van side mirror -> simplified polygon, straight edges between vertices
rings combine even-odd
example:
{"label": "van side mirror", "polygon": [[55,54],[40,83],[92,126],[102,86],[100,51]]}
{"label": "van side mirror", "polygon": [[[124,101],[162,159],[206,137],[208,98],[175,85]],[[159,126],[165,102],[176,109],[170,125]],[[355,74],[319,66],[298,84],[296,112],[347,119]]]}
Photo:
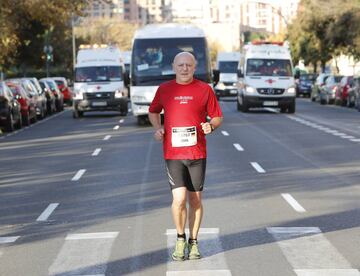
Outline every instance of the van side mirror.
{"label": "van side mirror", "polygon": [[219,81],[220,71],[216,69],[214,69],[213,72],[213,80],[215,84],[216,85]]}
{"label": "van side mirror", "polygon": [[241,69],[238,69],[237,72],[237,74],[239,78],[243,78],[244,76],[244,75]]}

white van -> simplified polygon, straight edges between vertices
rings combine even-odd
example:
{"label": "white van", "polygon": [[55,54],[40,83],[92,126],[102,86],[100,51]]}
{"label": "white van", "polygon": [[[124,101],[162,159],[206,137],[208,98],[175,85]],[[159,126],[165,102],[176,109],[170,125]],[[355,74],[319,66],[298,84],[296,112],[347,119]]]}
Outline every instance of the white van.
{"label": "white van", "polygon": [[217,82],[215,86],[215,92],[218,99],[221,97],[226,97],[231,96],[235,97],[237,94],[238,70],[239,69],[240,57],[241,56],[240,52],[220,52],[217,54],[216,67],[216,73],[219,74]]}
{"label": "white van", "polygon": [[125,68],[122,60],[120,51],[117,47],[104,45],[99,47],[95,45],[80,49],[77,56],[77,62],[75,68],[74,95],[73,96],[73,118],[82,117],[84,112],[93,111],[118,111],[125,116],[128,111],[128,91],[124,84],[124,76]]}
{"label": "white van", "polygon": [[245,45],[243,51],[243,55],[241,59],[241,67],[243,71],[243,75],[239,82],[239,87],[237,99],[237,110],[247,112],[249,108],[256,107],[267,107],[280,108],[281,112],[295,113],[295,102],[296,96],[295,81],[293,75],[293,67],[289,50],[288,48],[277,44],[267,44],[257,43],[259,44]]}
{"label": "white van", "polygon": [[175,78],[175,74],[172,68],[172,63],[176,54],[183,51],[187,51],[193,53],[197,61],[195,74],[195,78],[211,84],[212,82],[212,75],[209,55],[207,43],[204,32],[200,29],[191,25],[169,24],[156,24],[152,25],[147,25],[135,33],[132,50],[131,67],[130,96],[133,115],[137,117],[139,124],[143,124],[147,118],[149,106],[155,95],[156,90],[161,83]]}

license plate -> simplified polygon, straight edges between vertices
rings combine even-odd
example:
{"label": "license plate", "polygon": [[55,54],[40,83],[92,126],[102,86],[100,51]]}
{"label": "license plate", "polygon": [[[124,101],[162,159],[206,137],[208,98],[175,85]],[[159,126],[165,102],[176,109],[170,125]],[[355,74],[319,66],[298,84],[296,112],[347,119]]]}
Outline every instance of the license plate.
{"label": "license plate", "polygon": [[102,107],[103,106],[107,106],[107,102],[94,102],[93,101],[92,106]]}
{"label": "license plate", "polygon": [[230,90],[230,94],[237,94],[237,90]]}
{"label": "license plate", "polygon": [[263,104],[263,106],[278,106],[278,102],[276,101],[264,101]]}

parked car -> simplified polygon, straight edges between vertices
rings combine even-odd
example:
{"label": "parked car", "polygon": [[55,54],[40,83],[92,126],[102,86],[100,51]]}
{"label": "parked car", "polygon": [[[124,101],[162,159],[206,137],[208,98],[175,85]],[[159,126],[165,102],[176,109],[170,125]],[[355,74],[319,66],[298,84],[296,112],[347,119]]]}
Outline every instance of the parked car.
{"label": "parked car", "polygon": [[6,83],[11,90],[13,95],[20,104],[21,108],[21,110],[22,124],[27,126],[30,125],[30,122],[36,122],[37,120],[36,105],[36,101],[32,95],[27,91],[26,91],[20,83],[16,82],[6,81]]}
{"label": "parked car", "polygon": [[63,110],[64,108],[64,97],[60,90],[59,90],[58,86],[54,80],[50,78],[43,78],[40,80],[44,80],[47,83],[55,97],[55,101],[56,109],[58,112]]}
{"label": "parked car", "polygon": [[23,127],[22,126],[21,107],[19,103],[13,95],[10,89],[5,82],[0,82],[0,127],[4,129],[9,132],[13,131],[15,127],[19,128]]}
{"label": "parked car", "polygon": [[302,95],[308,97],[310,97],[312,88],[313,85],[316,80],[317,76],[317,74],[301,74],[298,80],[296,80],[296,95],[298,96]]}
{"label": "parked car", "polygon": [[38,90],[32,82],[27,78],[18,78],[16,79],[8,79],[8,81],[19,83],[20,83],[27,92],[28,93],[36,100],[36,109],[37,115],[39,119],[43,119],[46,115],[46,97],[44,94],[40,94]]}
{"label": "parked car", "polygon": [[335,96],[337,92],[338,86],[343,76],[339,75],[331,75],[325,80],[325,84],[320,91],[320,104],[334,104],[335,102]]}
{"label": "parked car", "polygon": [[39,80],[39,83],[46,96],[47,100],[47,114],[52,114],[56,112],[56,98],[52,91],[50,87],[45,80]]}
{"label": "parked car", "polygon": [[360,113],[360,76],[357,76],[353,78],[353,83],[349,90],[348,94],[349,96],[350,101],[353,101],[355,107]]}
{"label": "parked car", "polygon": [[64,102],[70,105],[72,105],[72,92],[68,84],[67,80],[63,77],[52,77],[52,79],[54,79],[64,97]]}
{"label": "parked car", "polygon": [[45,92],[42,88],[40,84],[38,79],[34,77],[30,78],[28,78],[33,84],[37,90],[39,94],[45,96],[46,102],[45,114],[47,115],[47,102],[48,98]]}
{"label": "parked car", "polygon": [[338,88],[336,92],[335,99],[335,104],[343,106],[353,107],[354,106],[354,102],[352,101],[350,101],[349,97],[348,92],[353,83],[353,76],[344,76],[341,80],[339,84],[338,83]]}
{"label": "parked car", "polygon": [[311,95],[311,99],[312,101],[316,101],[320,99],[319,97],[320,95],[320,91],[323,87],[325,84],[326,79],[328,78],[329,74],[323,73],[321,73],[316,79],[316,80],[312,88]]}

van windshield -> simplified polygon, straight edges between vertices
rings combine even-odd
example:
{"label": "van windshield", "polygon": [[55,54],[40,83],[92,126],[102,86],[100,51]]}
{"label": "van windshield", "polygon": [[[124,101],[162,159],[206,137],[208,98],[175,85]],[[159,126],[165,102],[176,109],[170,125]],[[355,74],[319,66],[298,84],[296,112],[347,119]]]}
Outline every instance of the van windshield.
{"label": "van windshield", "polygon": [[211,82],[211,72],[207,52],[207,47],[205,38],[187,38],[153,39],[136,39],[134,42],[133,48],[131,73],[133,85],[157,85],[165,80],[174,79],[175,74],[172,68],[172,63],[175,56],[179,53],[185,51],[193,53],[197,61],[197,65],[194,77],[207,82]]}
{"label": "van windshield", "polygon": [[290,60],[272,59],[248,59],[246,65],[246,75],[251,76],[282,76],[291,77],[292,75],[292,68]]}
{"label": "van windshield", "polygon": [[238,66],[238,62],[236,61],[220,61],[219,64],[219,71],[222,73],[236,73],[237,71]]}
{"label": "van windshield", "polygon": [[114,81],[122,81],[122,68],[119,66],[95,66],[93,67],[82,67],[76,68],[75,73],[75,81],[78,82],[93,82]]}

